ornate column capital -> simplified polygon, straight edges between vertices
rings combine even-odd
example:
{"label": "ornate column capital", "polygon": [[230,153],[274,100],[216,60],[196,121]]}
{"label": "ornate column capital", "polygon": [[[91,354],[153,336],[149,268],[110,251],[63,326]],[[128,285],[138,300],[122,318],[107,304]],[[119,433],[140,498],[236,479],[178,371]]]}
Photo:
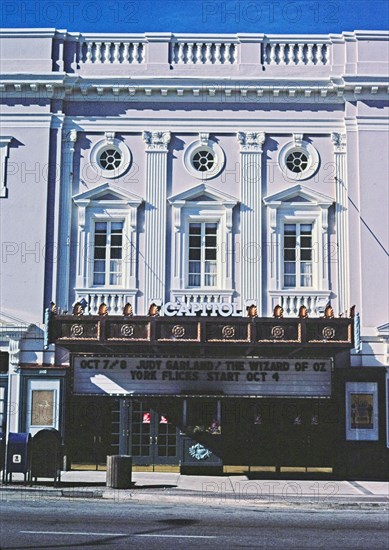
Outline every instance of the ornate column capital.
{"label": "ornate column capital", "polygon": [[143,134],[143,139],[147,147],[146,151],[155,151],[168,152],[168,146],[170,142],[171,138],[171,133],[168,131],[156,131],[152,132],[146,131]]}
{"label": "ornate column capital", "polygon": [[77,130],[73,129],[70,130],[63,134],[63,140],[62,140],[66,149],[70,150],[74,150],[74,146],[77,140]]}
{"label": "ornate column capital", "polygon": [[346,150],[346,134],[342,133],[333,132],[331,135],[331,139],[333,143],[335,148],[335,152],[339,153],[347,151]]}
{"label": "ornate column capital", "polygon": [[266,138],[265,132],[237,132],[237,138],[239,142],[241,147],[241,151],[250,152],[258,152],[258,153],[262,152],[262,147]]}

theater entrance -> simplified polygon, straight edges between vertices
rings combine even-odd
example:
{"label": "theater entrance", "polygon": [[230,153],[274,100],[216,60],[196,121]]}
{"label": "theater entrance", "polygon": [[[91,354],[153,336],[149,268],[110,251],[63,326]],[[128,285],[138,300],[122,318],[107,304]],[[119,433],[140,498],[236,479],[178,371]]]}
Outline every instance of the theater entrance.
{"label": "theater entrance", "polygon": [[170,400],[168,407],[163,401],[121,400],[121,430],[120,453],[133,456],[133,465],[179,465],[179,438],[180,430],[178,426],[180,417],[181,406],[175,407]]}

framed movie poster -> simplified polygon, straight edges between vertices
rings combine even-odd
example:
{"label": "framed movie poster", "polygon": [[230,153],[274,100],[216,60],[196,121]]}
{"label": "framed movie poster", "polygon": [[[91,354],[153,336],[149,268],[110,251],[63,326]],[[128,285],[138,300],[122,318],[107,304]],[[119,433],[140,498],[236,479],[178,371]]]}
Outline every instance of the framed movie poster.
{"label": "framed movie poster", "polygon": [[377,383],[351,382],[346,382],[346,440],[378,440],[378,392]]}

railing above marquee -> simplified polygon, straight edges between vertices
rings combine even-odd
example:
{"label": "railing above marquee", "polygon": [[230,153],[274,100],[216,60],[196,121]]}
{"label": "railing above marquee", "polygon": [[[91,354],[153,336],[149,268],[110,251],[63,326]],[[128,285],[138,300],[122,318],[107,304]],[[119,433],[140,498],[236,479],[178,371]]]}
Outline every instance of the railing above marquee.
{"label": "railing above marquee", "polygon": [[210,317],[161,317],[154,315],[157,309],[151,309],[151,316],[122,316],[101,314],[94,316],[49,314],[47,319],[48,331],[48,343],[54,343],[71,350],[96,351],[100,343],[106,349],[107,345],[117,348],[128,346],[135,352],[142,353],[148,350],[169,352],[174,344],[174,352],[184,353],[203,347],[209,350],[227,345],[231,351],[245,349],[246,353],[255,353],[266,347],[275,351],[281,347],[295,347],[309,349],[327,348],[332,353],[335,348],[351,348],[354,344],[354,318],[335,318],[331,316],[320,318],[310,318],[304,317],[294,318],[224,317],[220,316]]}

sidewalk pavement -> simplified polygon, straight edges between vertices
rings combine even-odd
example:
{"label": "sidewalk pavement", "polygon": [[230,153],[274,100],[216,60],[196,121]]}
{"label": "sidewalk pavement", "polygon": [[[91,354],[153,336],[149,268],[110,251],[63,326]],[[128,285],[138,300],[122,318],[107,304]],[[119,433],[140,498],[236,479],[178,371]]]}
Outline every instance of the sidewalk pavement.
{"label": "sidewalk pavement", "polygon": [[389,483],[373,481],[349,481],[293,479],[289,480],[271,479],[250,479],[244,475],[204,476],[184,475],[177,473],[155,472],[132,472],[133,485],[131,489],[115,489],[106,487],[106,471],[67,471],[61,473],[61,481],[58,487],[53,487],[53,481],[39,479],[35,485],[24,485],[22,474],[13,474],[13,483],[0,486],[0,499],[4,501],[13,498],[31,499],[36,502],[40,499],[61,497],[70,498],[104,498],[120,502],[124,501],[166,503],[181,502],[224,506],[230,504],[266,506],[276,505],[289,507],[294,506],[328,508],[377,507],[389,509]]}

